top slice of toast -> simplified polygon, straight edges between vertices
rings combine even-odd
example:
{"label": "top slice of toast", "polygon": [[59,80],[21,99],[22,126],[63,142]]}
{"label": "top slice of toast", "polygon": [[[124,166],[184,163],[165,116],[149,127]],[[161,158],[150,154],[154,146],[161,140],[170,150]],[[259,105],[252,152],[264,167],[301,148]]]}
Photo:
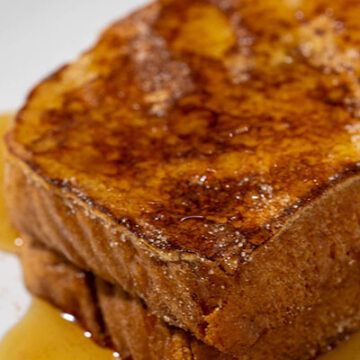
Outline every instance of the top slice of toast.
{"label": "top slice of toast", "polygon": [[357,171],[360,158],[360,60],[359,46],[360,36],[360,4],[349,0],[335,1],[255,1],[166,1],[153,4],[108,28],[94,47],[73,63],[64,67],[38,85],[32,92],[16,119],[15,125],[7,138],[7,144],[11,152],[49,182],[75,194],[125,224],[154,247],[196,253],[212,259],[234,256],[246,261],[254,249],[272,236],[292,213],[338,181]]}
{"label": "top slice of toast", "polygon": [[[255,347],[261,349],[291,334],[294,343],[287,353],[306,351],[310,358],[314,349],[304,349],[295,324],[308,327],[309,309],[321,308],[328,316],[313,311],[311,323],[327,323],[314,329],[314,343],[332,343],[331,328],[334,306],[326,300],[341,296],[342,286],[350,289],[359,285],[360,233],[359,219],[360,187],[359,167],[360,153],[360,22],[360,2],[352,0],[271,1],[265,0],[164,0],[150,5],[107,29],[92,49],[42,82],[32,91],[6,139],[9,158],[6,192],[10,217],[19,230],[65,255],[71,262],[113,283],[119,284],[128,292],[143,299],[151,311],[169,323],[190,331],[201,340],[237,357],[245,356]],[[360,328],[358,300],[334,314],[340,326],[336,330],[338,335]]]}

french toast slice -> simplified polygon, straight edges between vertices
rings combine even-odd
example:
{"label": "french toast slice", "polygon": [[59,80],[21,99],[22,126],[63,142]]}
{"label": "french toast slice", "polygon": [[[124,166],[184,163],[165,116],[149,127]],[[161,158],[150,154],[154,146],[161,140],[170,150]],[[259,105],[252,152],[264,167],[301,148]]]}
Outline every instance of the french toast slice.
{"label": "french toast slice", "polygon": [[[117,285],[113,285],[88,272],[81,270],[70,263],[64,258],[40,244],[25,237],[25,241],[20,253],[22,262],[25,281],[28,288],[33,294],[46,300],[68,313],[75,314],[78,321],[88,330],[92,333],[92,338],[102,345],[110,347],[119,352],[121,359],[146,360],[235,360],[232,356],[226,355],[211,347],[206,345],[190,334],[180,329],[170,326],[152,314],[139,299],[132,297],[126,293]],[[339,334],[333,325],[342,326],[348,331],[352,331],[350,323],[345,323],[338,317],[343,308],[335,297],[327,300],[334,303],[333,323],[313,323],[309,312],[309,327],[298,327],[298,332],[279,338],[277,343],[269,344],[265,346],[255,346],[245,355],[237,359],[265,360],[272,359],[283,360],[292,359],[296,360],[311,359],[317,354],[327,351],[340,340],[344,333]],[[317,338],[318,334],[314,334],[313,327],[322,325],[323,335],[327,333],[328,337]],[[298,343],[296,350],[288,353],[289,345],[293,342]],[[326,306],[312,310],[323,314],[326,318]],[[343,289],[343,295],[348,296],[353,290],[349,287]],[[332,329],[328,334],[325,327]]]}
{"label": "french toast slice", "polygon": [[21,248],[20,254],[26,287],[35,295],[48,301],[67,313],[75,315],[77,320],[86,330],[90,331],[94,340],[102,346],[110,347],[119,352],[121,359],[146,360],[230,360],[235,358],[228,355],[222,354],[216,349],[206,345],[184,331],[171,327],[151,314],[139,300],[131,297],[118,286],[114,286],[71,264],[63,257],[51,251],[42,245],[24,237],[24,244]]}
{"label": "french toast slice", "polygon": [[[353,286],[353,294],[358,294],[360,281],[359,172],[360,101],[359,74],[360,3],[349,0],[278,1],[222,0],[164,0],[152,4],[108,28],[93,48],[37,85],[17,115],[14,125],[6,137],[7,155],[6,195],[10,217],[16,228],[62,254],[75,265],[85,269],[143,299],[151,311],[168,323],[182,328],[208,344],[235,356],[244,356],[254,347],[277,342],[278,335],[295,331],[294,323],[305,326],[310,312],[315,324],[320,324],[322,315],[310,311],[325,304],[329,315],[324,322],[329,323],[333,305],[326,300],[340,295],[343,287]],[[346,322],[358,324],[359,304],[343,299]]]}

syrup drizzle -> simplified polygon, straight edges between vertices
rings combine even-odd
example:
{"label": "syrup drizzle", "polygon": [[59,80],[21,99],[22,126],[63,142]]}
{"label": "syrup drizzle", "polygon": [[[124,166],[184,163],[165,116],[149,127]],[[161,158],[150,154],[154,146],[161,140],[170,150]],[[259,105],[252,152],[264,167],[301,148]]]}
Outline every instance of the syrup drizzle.
{"label": "syrup drizzle", "polygon": [[[98,346],[90,339],[91,333],[83,332],[81,328],[74,323],[74,317],[69,314],[62,314],[50,305],[38,299],[34,299],[28,311],[19,323],[11,329],[8,333],[0,342],[0,359],[13,360],[61,360],[65,359],[88,360],[113,360],[119,358],[119,354]],[[360,333],[352,336],[349,340],[342,343],[333,350],[322,356],[317,360],[360,360]],[[5,205],[2,196],[0,196],[0,250],[16,252],[16,247],[22,244],[15,233],[6,218]],[[0,116],[0,136],[2,137],[11,122],[12,114]],[[3,161],[4,157],[3,146],[1,143],[0,160],[0,187],[3,183]]]}
{"label": "syrup drizzle", "polygon": [[[90,339],[91,335],[88,331],[84,333],[82,329],[74,323],[74,318],[67,314],[62,314],[56,309],[41,300],[34,299],[30,307],[25,315],[19,323],[11,329],[3,339],[0,339],[0,359],[13,360],[62,360],[66,359],[87,360],[112,360],[119,358],[118,354],[98,346]],[[16,252],[17,247],[22,244],[16,233],[9,223],[6,217],[5,206],[2,194],[0,192],[0,249],[5,251]],[[0,115],[0,137],[3,136],[11,121],[12,114]],[[0,159],[0,185],[2,188],[3,180],[3,167],[4,153],[3,144],[1,144]]]}
{"label": "syrup drizzle", "polygon": [[[9,223],[6,219],[6,213],[5,204],[2,198],[3,181],[4,171],[3,160],[4,162],[4,146],[1,140],[0,149],[0,186],[1,190],[0,207],[0,249],[6,251],[12,252],[16,252],[16,245],[20,241],[16,241],[17,237],[15,230],[11,227]],[[11,114],[7,114],[5,115],[0,115],[0,137],[1,139],[9,126],[13,115]]]}

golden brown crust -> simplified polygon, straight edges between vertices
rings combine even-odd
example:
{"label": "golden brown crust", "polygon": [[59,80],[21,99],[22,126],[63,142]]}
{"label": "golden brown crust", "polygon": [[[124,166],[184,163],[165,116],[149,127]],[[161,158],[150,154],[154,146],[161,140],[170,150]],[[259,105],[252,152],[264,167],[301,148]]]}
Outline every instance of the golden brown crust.
{"label": "golden brown crust", "polygon": [[[360,5],[350,0],[330,1],[321,0],[302,2],[215,0],[164,1],[149,6],[107,29],[92,50],[38,85],[30,95],[6,141],[9,153],[7,191],[10,215],[17,228],[62,253],[72,262],[144,299],[153,312],[222,350],[240,356],[259,344],[274,342],[277,331],[295,331],[291,324],[294,320],[305,321],[308,307],[313,307],[339,292],[335,278],[345,284],[358,269],[359,249],[358,199],[359,123],[359,65],[358,42]],[[325,334],[312,338],[320,343]]]}
{"label": "golden brown crust", "polygon": [[45,299],[58,307],[63,311],[76,315],[77,320],[92,334],[92,338],[103,346],[110,346],[120,353],[122,359],[147,360],[232,360],[232,356],[227,356],[197,340],[192,336],[179,329],[168,326],[149,312],[140,301],[127,295],[120,287],[111,285],[99,278],[95,279],[91,273],[80,270],[60,256],[41,245],[26,238],[20,252],[23,267],[25,282],[29,290],[35,295]]}
{"label": "golden brown crust", "polygon": [[[187,0],[155,3],[112,26],[104,32],[96,45],[76,62],[62,69],[35,88],[17,117],[15,126],[7,139],[9,149],[49,182],[87,199],[117,220],[126,222],[137,236],[144,238],[154,247],[194,252],[207,257],[224,260],[223,249],[231,247],[235,258],[245,261],[254,249],[275,234],[291,214],[341,178],[358,171],[359,150],[357,144],[359,133],[358,108],[360,99],[358,42],[359,26],[356,21],[360,6],[349,0],[326,2],[319,0],[297,5],[291,2],[245,1]],[[241,249],[233,245],[241,241]]]}
{"label": "golden brown crust", "polygon": [[9,202],[9,212],[16,226],[22,232],[60,252],[79,267],[91,270],[113,284],[121,284],[128,292],[145,300],[151,311],[172,324],[190,330],[194,335],[210,344],[239,357],[253,355],[253,359],[282,350],[286,353],[279,354],[278,359],[290,353],[315,352],[345,332],[359,329],[360,305],[358,301],[360,276],[359,211],[360,179],[356,178],[348,180],[311,204],[308,209],[296,217],[266,246],[258,248],[251,261],[243,265],[241,275],[228,275],[213,262],[189,257],[172,257],[168,254],[153,253],[126,229],[109,224],[98,214],[89,212],[87,207],[48,188],[24,173],[18,164],[8,162],[6,189]]}
{"label": "golden brown crust", "polygon": [[92,275],[74,266],[63,258],[55,253],[50,251],[40,243],[31,242],[28,238],[23,237],[24,243],[20,252],[25,284],[33,294],[44,298],[63,310],[65,312],[74,315],[83,326],[92,333],[94,340],[104,346],[110,345],[106,331],[93,289],[94,280]]}
{"label": "golden brown crust", "polygon": [[[123,358],[131,358],[135,360],[230,360],[234,358],[223,354],[199,341],[184,331],[169,326],[150,313],[139,299],[134,298],[125,293],[119,286],[112,285],[98,278],[94,279],[92,275],[77,268],[55,253],[26,238],[25,243],[21,250],[21,256],[26,284],[31,292],[49,301],[67,312],[76,314],[78,319],[100,344],[110,346],[117,350]],[[295,331],[288,333],[286,327],[278,332],[272,343],[267,343],[254,347],[245,355],[237,358],[241,360],[267,360],[272,359],[283,360],[287,359],[304,360],[325,351],[360,323],[360,314],[355,315],[353,310],[357,307],[359,291],[354,291],[352,280],[340,285],[341,297],[333,293],[322,303],[309,310],[305,323],[295,321],[294,325]],[[313,336],[319,336],[320,332],[323,340],[314,344]],[[329,328],[335,329],[334,325],[340,330],[328,332]],[[332,311],[328,312],[328,304],[332,304]]]}

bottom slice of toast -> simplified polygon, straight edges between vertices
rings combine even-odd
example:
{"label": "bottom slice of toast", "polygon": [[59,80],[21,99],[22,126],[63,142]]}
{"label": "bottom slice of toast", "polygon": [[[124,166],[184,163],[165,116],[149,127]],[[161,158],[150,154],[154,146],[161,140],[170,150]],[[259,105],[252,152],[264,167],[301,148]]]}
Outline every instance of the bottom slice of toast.
{"label": "bottom slice of toast", "polygon": [[[93,339],[101,345],[112,348],[118,352],[122,359],[145,360],[235,360],[230,356],[222,353],[216,349],[196,339],[193,335],[175,327],[170,326],[150,312],[140,299],[132,297],[122,290],[120,286],[113,285],[75,266],[54,251],[50,250],[43,245],[24,236],[24,244],[21,248],[21,258],[26,286],[35,295],[48,301],[65,312],[75,315],[78,321],[84,328],[92,333]],[[330,345],[336,344],[341,338],[334,336],[323,343],[319,351],[309,356],[290,354],[286,355],[286,348],[282,347],[283,338],[278,339],[279,351],[275,354],[265,347],[262,352],[238,358],[240,360],[253,360],[286,359],[303,360],[313,358],[317,355],[328,350]],[[348,300],[350,308],[353,301],[358,301],[357,292],[350,286],[343,289],[343,296]],[[314,326],[310,312],[308,326],[305,333],[303,328],[299,327],[299,335],[307,342],[306,332],[313,332]],[[330,297],[327,301],[334,304],[333,315],[337,316],[336,311],[342,311],[337,304],[336,299]],[[327,324],[325,320],[323,324],[316,324],[315,328],[325,332]],[[323,308],[319,307],[312,310],[318,312],[326,318]],[[345,321],[344,328],[349,325]],[[309,340],[309,347],[313,346]]]}
{"label": "bottom slice of toast", "polygon": [[150,313],[139,299],[132,298],[118,286],[111,285],[90,273],[81,270],[57,254],[40,244],[24,237],[24,244],[21,248],[21,257],[26,285],[31,293],[50,302],[65,312],[75,315],[79,323],[87,330],[91,332],[94,340],[103,346],[111,347],[119,353],[122,359],[145,360],[158,360],[162,359],[175,360],[227,360],[234,359],[230,356],[223,354],[216,349],[206,345],[184,331],[170,326]]}

